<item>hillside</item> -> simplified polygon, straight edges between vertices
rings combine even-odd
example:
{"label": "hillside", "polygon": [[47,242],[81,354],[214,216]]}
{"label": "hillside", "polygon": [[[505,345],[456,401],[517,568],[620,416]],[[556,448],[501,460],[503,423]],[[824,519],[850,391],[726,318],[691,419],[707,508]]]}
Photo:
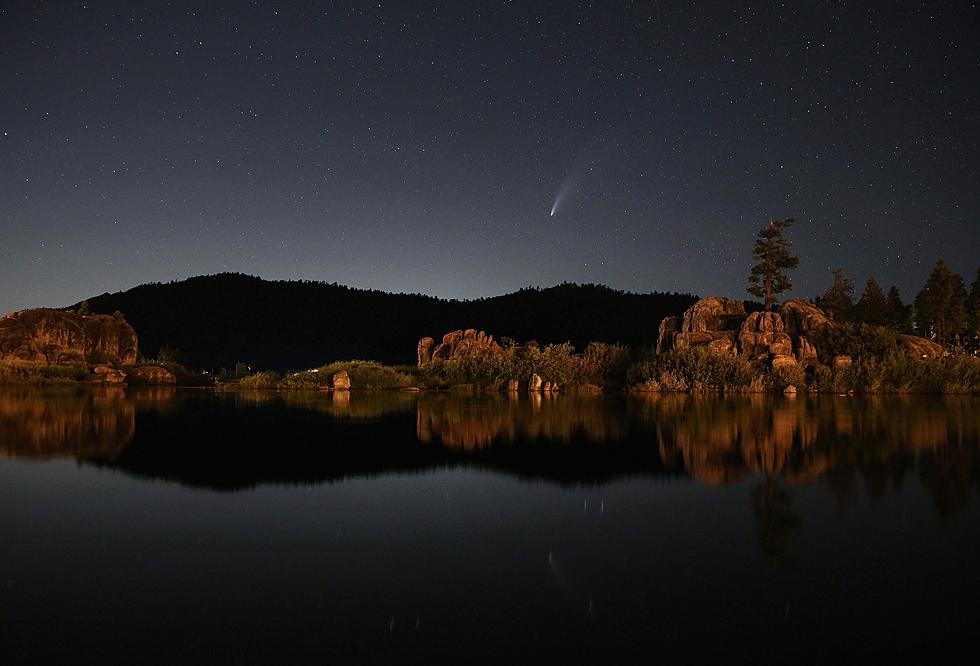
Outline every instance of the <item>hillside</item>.
{"label": "hillside", "polygon": [[245,361],[255,368],[299,369],[338,359],[364,358],[390,363],[415,363],[416,342],[425,335],[439,337],[451,330],[470,327],[482,329],[495,336],[543,343],[571,341],[579,350],[590,341],[618,342],[637,347],[655,344],[661,318],[683,311],[697,300],[693,295],[659,293],[633,294],[597,285],[564,284],[549,288],[527,288],[505,295],[467,301],[447,300],[413,294],[395,294],[309,281],[268,281],[247,275],[227,273],[162,284],[149,284],[86,299],[94,314],[121,311],[137,332],[141,354],[154,358],[163,346],[178,350],[183,361],[194,367],[211,370]]}

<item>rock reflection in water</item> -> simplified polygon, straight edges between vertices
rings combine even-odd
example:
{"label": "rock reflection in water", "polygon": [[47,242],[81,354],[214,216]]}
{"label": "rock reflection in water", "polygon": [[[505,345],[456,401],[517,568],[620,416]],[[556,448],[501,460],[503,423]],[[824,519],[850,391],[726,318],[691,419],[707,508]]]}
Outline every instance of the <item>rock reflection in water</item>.
{"label": "rock reflection in water", "polygon": [[513,442],[542,440],[567,443],[577,437],[593,442],[621,439],[627,431],[627,414],[600,397],[548,396],[533,394],[526,399],[480,398],[436,394],[420,395],[417,410],[417,434],[420,442],[440,444],[445,447],[465,452],[471,452],[491,447],[495,441]]}
{"label": "rock reflection in water", "polygon": [[108,388],[81,393],[71,389],[53,391],[48,389],[42,395],[36,388],[3,390],[0,394],[0,451],[7,457],[18,458],[75,457],[80,458],[113,456],[129,442],[135,431],[135,405],[120,388]]}

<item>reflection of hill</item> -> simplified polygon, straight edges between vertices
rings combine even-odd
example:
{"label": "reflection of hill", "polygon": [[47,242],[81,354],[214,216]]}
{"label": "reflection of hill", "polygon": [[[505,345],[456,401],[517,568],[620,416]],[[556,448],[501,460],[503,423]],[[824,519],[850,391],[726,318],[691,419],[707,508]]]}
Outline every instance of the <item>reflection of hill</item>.
{"label": "reflection of hill", "polygon": [[135,410],[133,402],[127,399],[123,390],[113,388],[80,393],[73,389],[45,392],[42,396],[36,389],[25,388],[0,391],[0,453],[9,457],[74,457],[113,456],[129,442],[135,432]]}

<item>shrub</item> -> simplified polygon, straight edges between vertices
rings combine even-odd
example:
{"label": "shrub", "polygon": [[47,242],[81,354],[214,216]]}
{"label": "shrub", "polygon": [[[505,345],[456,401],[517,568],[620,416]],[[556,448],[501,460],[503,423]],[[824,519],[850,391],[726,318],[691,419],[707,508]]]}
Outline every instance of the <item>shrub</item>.
{"label": "shrub", "polygon": [[751,386],[756,373],[751,364],[743,357],[719,353],[702,347],[690,349],[673,350],[648,361],[639,364],[629,371],[630,378],[645,382],[656,381],[664,391],[745,391]]}

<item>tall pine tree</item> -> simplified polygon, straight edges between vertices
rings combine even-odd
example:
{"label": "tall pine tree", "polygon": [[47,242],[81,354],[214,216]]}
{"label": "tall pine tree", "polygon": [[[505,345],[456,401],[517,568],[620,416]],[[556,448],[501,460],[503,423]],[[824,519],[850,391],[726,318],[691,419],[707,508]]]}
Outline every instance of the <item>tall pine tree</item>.
{"label": "tall pine tree", "polygon": [[833,275],[833,284],[826,292],[817,299],[819,307],[823,309],[833,321],[842,321],[847,319],[853,307],[854,281],[844,276],[842,269],[836,268],[831,270]]}
{"label": "tall pine tree", "polygon": [[887,326],[897,329],[901,327],[903,321],[905,316],[905,307],[896,286],[892,286],[889,291],[886,298],[887,316]]}
{"label": "tall pine tree", "polygon": [[976,276],[971,286],[966,305],[967,317],[967,324],[968,328],[967,333],[971,352],[976,353],[980,350],[980,269],[978,269]]}
{"label": "tall pine tree", "polygon": [[942,344],[954,343],[965,329],[967,322],[967,313],[966,309],[967,297],[962,278],[951,271],[944,261],[939,260],[927,280],[915,301],[919,327],[923,335],[933,337]]}
{"label": "tall pine tree", "polygon": [[888,325],[888,307],[886,297],[877,281],[872,278],[867,281],[865,290],[856,306],[858,320],[863,323],[880,326]]}
{"label": "tall pine tree", "polygon": [[754,247],[753,256],[754,264],[748,279],[750,286],[747,290],[750,294],[764,299],[766,309],[770,309],[775,302],[775,296],[793,287],[787,271],[797,268],[799,261],[797,256],[790,254],[790,242],[783,236],[783,232],[794,223],[794,218],[777,219],[773,218],[758,232]]}

